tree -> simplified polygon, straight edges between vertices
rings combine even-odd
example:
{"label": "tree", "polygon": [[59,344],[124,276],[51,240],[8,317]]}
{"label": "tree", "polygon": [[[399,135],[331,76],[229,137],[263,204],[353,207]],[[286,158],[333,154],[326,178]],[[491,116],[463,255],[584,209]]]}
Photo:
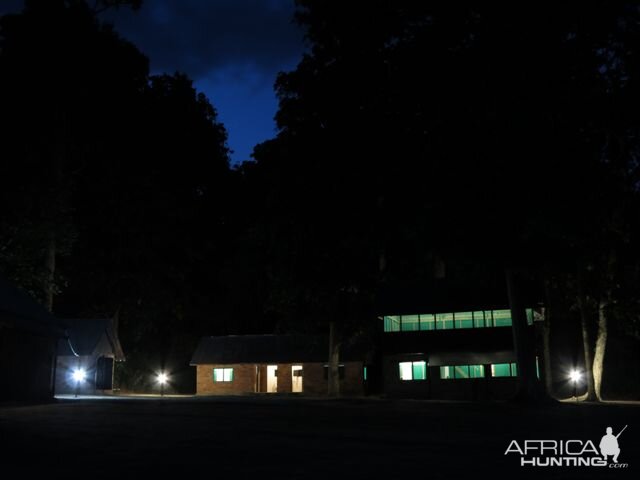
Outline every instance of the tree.
{"label": "tree", "polygon": [[[310,49],[296,69],[278,78],[280,133],[266,159],[259,149],[255,158],[278,177],[277,211],[287,237],[299,244],[298,269],[314,273],[312,280],[289,268],[285,277],[293,284],[310,286],[302,301],[321,292],[336,299],[347,292],[375,292],[375,286],[391,278],[426,278],[427,256],[409,247],[417,240],[424,252],[433,252],[455,265],[479,265],[504,272],[510,295],[522,399],[541,396],[535,379],[534,356],[524,332],[524,304],[517,277],[538,278],[546,272],[564,272],[567,252],[576,259],[582,249],[611,237],[597,237],[591,227],[601,221],[599,214],[622,199],[611,186],[633,156],[614,166],[602,153],[610,150],[612,132],[635,131],[634,119],[625,113],[625,125],[612,121],[614,109],[627,110],[617,99],[635,99],[631,86],[636,12],[621,5],[590,5],[527,6],[526,15],[515,9],[459,3],[452,5],[428,5],[352,2],[348,5],[299,0],[297,20],[305,26]],[[499,234],[468,234],[488,231],[488,226],[498,229]],[[596,268],[608,279],[606,262]],[[326,266],[330,258],[345,269]],[[602,286],[599,293],[606,299],[607,287]],[[545,195],[531,195],[543,188]],[[376,267],[385,264],[384,275]],[[582,182],[574,181],[578,171]]]}
{"label": "tree", "polygon": [[[53,292],[57,293],[55,311],[60,316],[110,316],[119,311],[121,333],[129,361],[119,377],[130,380],[128,386],[143,385],[149,376],[148,368],[173,363],[176,369],[188,370],[187,361],[199,336],[213,330],[210,312],[224,310],[221,269],[227,248],[234,243],[226,224],[232,210],[234,179],[229,170],[226,132],[210,102],[195,90],[190,79],[182,74],[149,76],[148,60],[134,45],[119,37],[109,25],[98,22],[96,11],[84,1],[30,1],[22,14],[3,17],[0,61],[3,108],[0,121],[7,138],[2,147],[9,162],[3,163],[1,258],[3,268],[51,306]],[[99,2],[104,7],[131,2]],[[55,266],[55,286],[51,281]]]}

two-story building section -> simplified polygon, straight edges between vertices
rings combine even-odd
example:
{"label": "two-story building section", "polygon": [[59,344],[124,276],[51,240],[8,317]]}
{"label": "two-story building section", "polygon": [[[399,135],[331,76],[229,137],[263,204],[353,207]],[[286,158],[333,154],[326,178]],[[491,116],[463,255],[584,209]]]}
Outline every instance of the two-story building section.
{"label": "two-story building section", "polygon": [[[463,288],[440,281],[419,292],[406,292],[402,295],[393,294],[387,300],[379,317],[379,328],[383,331],[381,345],[383,390],[387,395],[394,396],[463,400],[506,399],[515,393],[518,372],[513,344],[512,323],[506,292],[490,291],[484,288]],[[528,301],[526,312],[529,333],[539,352],[535,325],[542,319],[542,308]],[[541,367],[537,361],[539,378]]]}

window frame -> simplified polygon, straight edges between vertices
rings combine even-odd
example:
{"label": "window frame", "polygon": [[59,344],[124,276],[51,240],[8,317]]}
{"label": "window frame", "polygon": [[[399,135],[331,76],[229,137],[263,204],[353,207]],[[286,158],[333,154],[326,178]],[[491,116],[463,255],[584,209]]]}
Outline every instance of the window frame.
{"label": "window frame", "polygon": [[[406,381],[426,381],[428,378],[428,363],[423,360],[418,360],[416,361],[406,361],[398,362],[398,368],[399,380],[403,382]],[[403,378],[402,373],[403,368],[402,365],[406,365],[409,364],[409,370],[408,370],[411,374],[411,378]],[[422,367],[424,374],[424,378],[415,378],[416,367]]]}
{"label": "window frame", "polygon": [[[230,383],[234,381],[234,376],[233,367],[214,367],[213,369],[212,378],[214,383]],[[221,371],[221,379],[216,378],[216,371]]]}

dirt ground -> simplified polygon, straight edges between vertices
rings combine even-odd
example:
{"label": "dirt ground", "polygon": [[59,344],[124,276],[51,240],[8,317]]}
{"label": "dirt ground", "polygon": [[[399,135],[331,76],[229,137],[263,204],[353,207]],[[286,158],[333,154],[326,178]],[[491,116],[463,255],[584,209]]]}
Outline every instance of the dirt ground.
{"label": "dirt ground", "polygon": [[[584,405],[558,404],[536,408],[503,403],[462,403],[377,399],[351,399],[335,400],[287,397],[248,396],[241,397],[179,398],[67,399],[46,405],[0,405],[1,479],[27,478],[34,474],[51,478],[147,478],[153,476],[183,478],[198,475],[219,479],[235,478],[323,479],[478,478],[637,478],[640,467],[640,407],[636,405]],[[513,439],[521,443],[527,439],[573,439],[590,440],[597,446],[608,425],[617,433],[625,425],[629,425],[619,440],[621,451],[619,462],[629,464],[624,470],[601,467],[521,467],[519,456],[503,454]]]}

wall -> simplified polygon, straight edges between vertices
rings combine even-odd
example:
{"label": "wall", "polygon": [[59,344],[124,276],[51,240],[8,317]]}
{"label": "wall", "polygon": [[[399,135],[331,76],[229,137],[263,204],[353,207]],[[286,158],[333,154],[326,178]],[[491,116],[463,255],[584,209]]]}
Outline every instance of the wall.
{"label": "wall", "polygon": [[0,327],[0,389],[0,401],[7,400],[46,400],[53,397],[53,384],[52,379],[57,339],[51,337],[41,336],[13,329]]}
{"label": "wall", "polygon": [[[351,396],[357,396],[364,395],[363,362],[343,362],[344,368],[344,379],[340,379],[340,391],[342,395]],[[327,395],[328,380],[324,378],[324,363],[307,363],[303,365],[304,373],[303,391],[308,394]]]}
{"label": "wall", "polygon": [[[227,365],[197,365],[196,392],[199,395],[227,395],[248,393],[255,392],[256,388],[256,368],[254,364],[231,364]],[[229,382],[213,382],[213,368],[233,368],[233,381]],[[264,374],[266,379],[266,367]]]}
{"label": "wall", "polygon": [[418,355],[394,355],[383,357],[383,377],[385,394],[395,397],[442,399],[455,400],[464,400],[507,399],[515,394],[517,383],[517,377],[507,377],[493,378],[489,376],[490,366],[485,365],[485,378],[455,379],[440,379],[439,366],[429,366],[427,372],[427,379],[407,381],[400,379],[398,363],[404,361],[419,361],[425,358]]}
{"label": "wall", "polygon": [[[55,392],[57,394],[90,394],[103,393],[95,391],[95,380],[97,357],[93,356],[59,356],[57,359],[56,373]],[[86,373],[86,377],[84,381],[80,382],[76,389],[76,383],[72,377],[72,372],[78,368],[83,368]]]}
{"label": "wall", "polygon": [[[256,379],[256,364],[232,364],[228,365],[197,365],[197,395],[226,395],[252,393],[256,393],[256,385],[259,384],[259,392],[266,392],[267,376],[267,364],[258,365],[258,379]],[[325,395],[327,391],[327,381],[324,377],[324,363],[291,363],[287,364],[278,364],[278,374],[277,393],[291,393],[292,387],[291,365],[303,365],[303,394],[316,395]],[[364,395],[363,368],[362,362],[345,362],[345,377],[341,382],[341,392],[345,395]],[[234,368],[234,380],[230,382],[213,382],[213,368]]]}

